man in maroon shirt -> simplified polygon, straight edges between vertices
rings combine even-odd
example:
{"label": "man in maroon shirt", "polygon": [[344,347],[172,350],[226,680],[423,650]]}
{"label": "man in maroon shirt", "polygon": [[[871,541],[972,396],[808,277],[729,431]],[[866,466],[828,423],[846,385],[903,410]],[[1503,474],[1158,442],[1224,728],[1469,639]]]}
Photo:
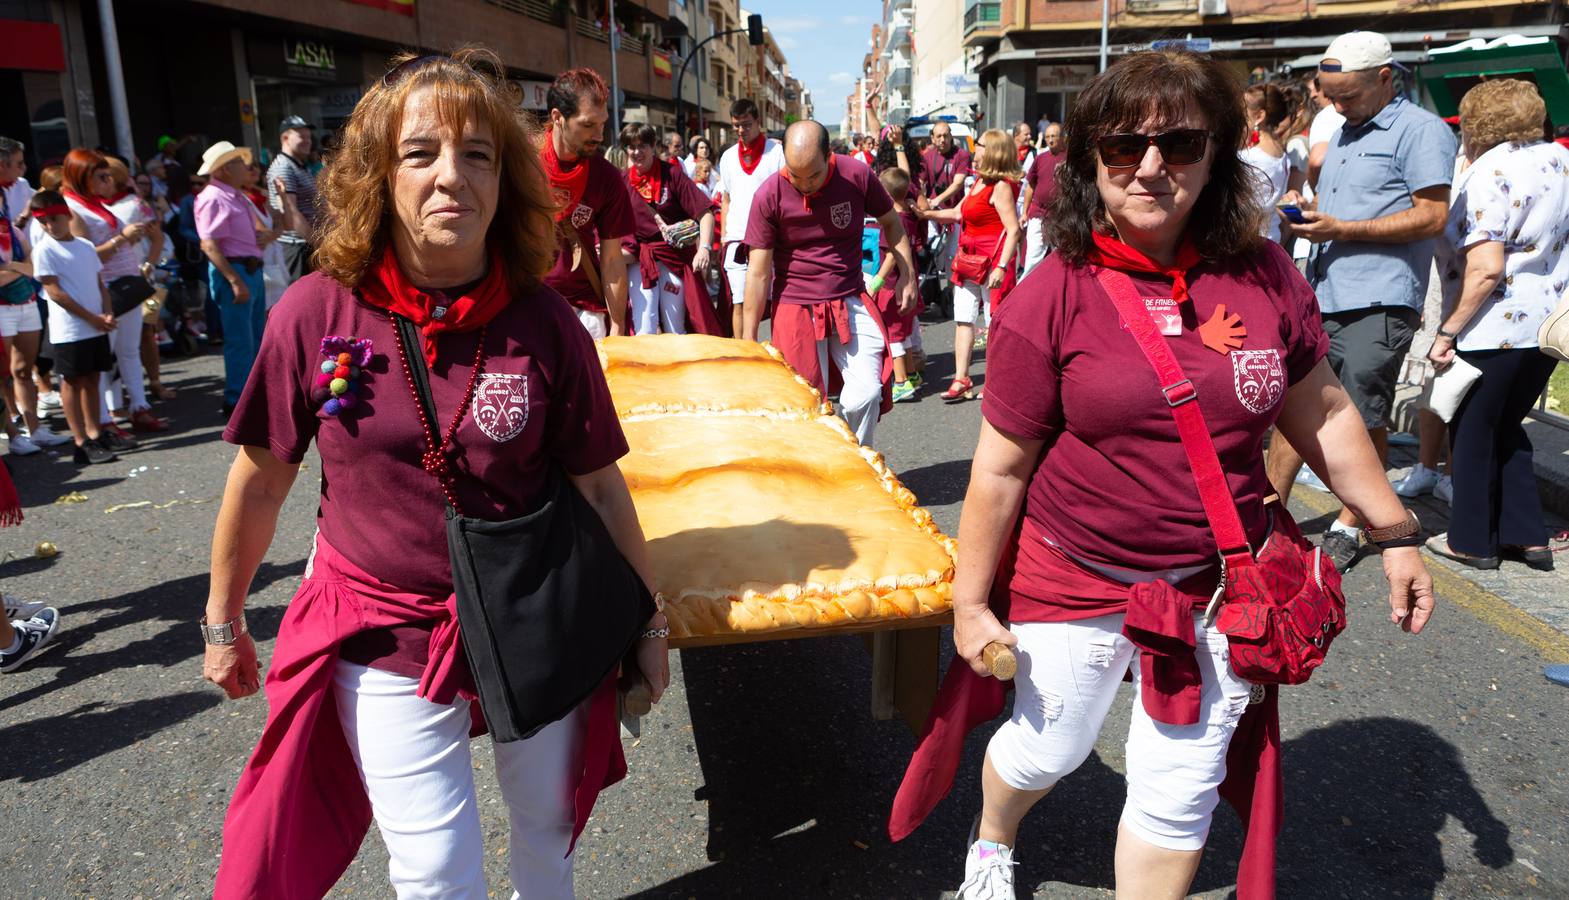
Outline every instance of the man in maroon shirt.
{"label": "man in maroon shirt", "polygon": [[1026,210],[1026,249],[1023,274],[1028,274],[1046,255],[1049,249],[1045,233],[1046,220],[1050,203],[1056,192],[1055,168],[1063,160],[1064,142],[1061,124],[1054,123],[1047,126],[1042,135],[1044,147],[1035,157],[1032,165],[1028,168],[1022,202]]}
{"label": "man in maroon shirt", "polygon": [[626,334],[628,287],[626,263],[620,243],[633,234],[635,228],[630,200],[620,171],[599,155],[607,119],[608,87],[596,72],[582,67],[560,74],[548,90],[549,120],[541,150],[541,162],[547,174],[557,206],[556,225],[559,246],[556,264],[543,281],[571,303],[585,327],[594,338]]}
{"label": "man in maroon shirt", "polygon": [[[962,200],[966,178],[970,173],[972,160],[969,150],[954,141],[950,124],[939,121],[931,129],[931,147],[921,155],[921,182],[925,189],[929,207],[935,209],[951,209]],[[928,246],[940,247],[937,265],[942,272],[949,270],[957,250],[958,226],[929,223]],[[939,234],[946,235],[946,239],[938,246],[937,241]]]}
{"label": "man in maroon shirt", "polygon": [[743,319],[743,337],[755,341],[771,287],[776,304],[771,337],[790,365],[819,391],[827,394],[829,358],[844,381],[838,404],[861,444],[870,446],[891,370],[886,327],[875,305],[866,297],[861,265],[861,243],[867,216],[876,218],[888,238],[899,267],[898,311],[902,316],[914,308],[916,293],[910,243],[891,198],[868,167],[851,157],[832,155],[826,128],[811,120],[793,123],[785,132],[783,169],[763,182],[754,196],[745,239],[750,250]]}

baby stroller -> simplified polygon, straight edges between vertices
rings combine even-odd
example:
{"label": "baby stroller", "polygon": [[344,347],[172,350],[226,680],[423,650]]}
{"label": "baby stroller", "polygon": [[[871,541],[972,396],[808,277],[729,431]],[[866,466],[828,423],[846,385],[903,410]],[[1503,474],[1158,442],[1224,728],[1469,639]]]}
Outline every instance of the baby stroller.
{"label": "baby stroller", "polygon": [[919,271],[918,285],[923,303],[922,319],[929,322],[943,322],[951,318],[953,311],[952,286],[948,272],[943,270],[941,265],[948,242],[955,239],[956,229],[944,227],[935,230],[935,237],[929,232],[925,247],[916,261]]}
{"label": "baby stroller", "polygon": [[159,351],[170,356],[187,356],[198,352],[198,338],[202,333],[202,319],[206,298],[206,286],[198,281],[194,282],[182,275],[180,263],[169,258],[156,267],[153,278],[155,285],[165,290],[164,302],[159,314],[160,322]]}

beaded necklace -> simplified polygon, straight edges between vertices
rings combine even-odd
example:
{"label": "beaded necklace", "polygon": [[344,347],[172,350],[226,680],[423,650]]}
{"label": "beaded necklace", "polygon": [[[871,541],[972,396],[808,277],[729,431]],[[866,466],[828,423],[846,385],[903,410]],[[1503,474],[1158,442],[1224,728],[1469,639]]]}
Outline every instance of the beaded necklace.
{"label": "beaded necklace", "polygon": [[[451,469],[455,434],[470,406],[485,360],[485,339],[488,326],[482,326],[479,331],[474,362],[461,402],[444,436],[440,436],[426,409],[414,380],[408,358],[408,351],[395,314],[388,311],[397,338],[406,381],[414,400],[426,446],[421,459],[424,470],[436,478],[449,505],[459,516],[464,515],[453,490],[453,477]],[[434,396],[432,391],[430,414],[434,414]]]}

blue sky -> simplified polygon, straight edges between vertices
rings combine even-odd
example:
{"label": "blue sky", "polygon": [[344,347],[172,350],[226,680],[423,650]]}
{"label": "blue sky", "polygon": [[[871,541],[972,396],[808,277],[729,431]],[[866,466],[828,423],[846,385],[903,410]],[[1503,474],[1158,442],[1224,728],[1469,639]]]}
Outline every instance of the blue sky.
{"label": "blue sky", "polygon": [[792,74],[801,79],[811,91],[818,119],[830,127],[838,124],[843,115],[845,99],[860,72],[862,60],[869,47],[870,27],[881,19],[881,3],[868,0],[741,0],[746,10],[760,14],[784,53]]}

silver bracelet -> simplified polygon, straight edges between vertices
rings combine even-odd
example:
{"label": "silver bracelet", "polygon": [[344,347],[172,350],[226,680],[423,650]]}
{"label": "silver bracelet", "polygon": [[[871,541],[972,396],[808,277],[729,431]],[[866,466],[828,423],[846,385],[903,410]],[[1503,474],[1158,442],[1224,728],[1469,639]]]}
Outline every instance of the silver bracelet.
{"label": "silver bracelet", "polygon": [[668,638],[669,634],[669,629],[667,625],[662,627],[648,630],[642,633],[641,639],[660,638]]}
{"label": "silver bracelet", "polygon": [[237,642],[239,637],[247,633],[245,618],[243,612],[238,616],[229,622],[218,624],[209,624],[204,616],[201,621],[202,632],[205,643],[209,645],[231,645]]}

